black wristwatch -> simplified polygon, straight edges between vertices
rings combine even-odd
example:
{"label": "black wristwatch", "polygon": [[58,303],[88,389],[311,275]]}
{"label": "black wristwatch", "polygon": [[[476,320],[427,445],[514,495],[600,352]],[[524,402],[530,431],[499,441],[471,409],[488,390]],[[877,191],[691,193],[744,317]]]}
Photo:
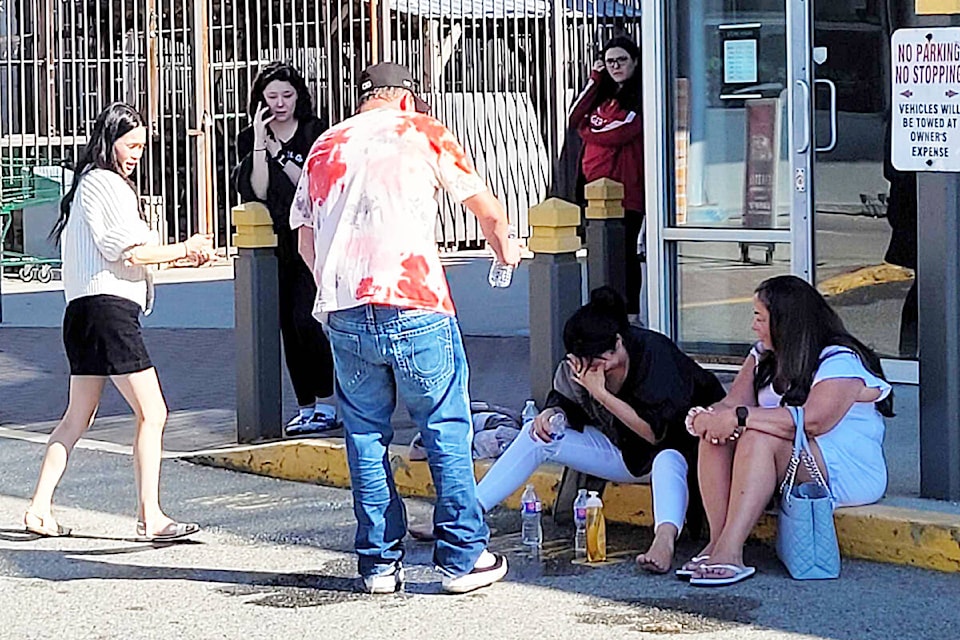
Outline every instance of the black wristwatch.
{"label": "black wristwatch", "polygon": [[738,406],[735,410],[737,421],[737,427],[743,428],[746,427],[746,421],[750,412],[746,406]]}

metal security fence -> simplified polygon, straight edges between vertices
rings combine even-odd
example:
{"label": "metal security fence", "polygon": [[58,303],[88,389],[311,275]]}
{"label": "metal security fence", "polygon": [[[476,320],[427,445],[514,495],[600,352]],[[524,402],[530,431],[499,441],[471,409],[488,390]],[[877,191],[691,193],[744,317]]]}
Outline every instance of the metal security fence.
{"label": "metal security fence", "polygon": [[[237,199],[228,179],[236,160],[235,140],[249,121],[246,111],[249,90],[261,66],[275,59],[289,60],[304,73],[318,109],[335,123],[356,110],[356,80],[366,64],[388,59],[409,65],[438,116],[458,135],[523,233],[526,229],[526,210],[550,192],[563,148],[567,109],[584,81],[601,42],[618,31],[639,36],[640,0],[115,0],[0,0],[0,160],[15,160],[50,176],[50,167],[71,166],[85,143],[95,115],[111,100],[133,103],[149,121],[151,141],[137,178],[152,224],[166,241],[174,241],[200,230],[214,233],[221,248],[230,243],[228,212]],[[482,244],[479,228],[461,207],[445,203],[438,224],[438,243],[446,248],[474,248]]]}

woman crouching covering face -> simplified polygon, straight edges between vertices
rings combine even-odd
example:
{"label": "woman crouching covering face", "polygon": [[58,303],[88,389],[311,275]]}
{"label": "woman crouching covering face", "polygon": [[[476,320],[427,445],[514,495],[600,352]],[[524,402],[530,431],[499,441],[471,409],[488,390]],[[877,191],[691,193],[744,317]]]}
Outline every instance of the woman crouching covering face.
{"label": "woman crouching covering face", "polygon": [[[689,472],[697,469],[698,439],[685,430],[684,419],[691,406],[715,404],[725,393],[717,378],[700,367],[664,335],[629,325],[622,296],[605,286],[592,292],[590,302],[573,314],[564,327],[564,342],[567,355],[557,368],[545,409],[536,417],[528,433],[521,433],[478,484],[477,496],[485,511],[495,506],[520,487],[542,462],[551,461],[616,483],[638,483],[643,475],[651,474],[656,537],[647,552],[636,557],[639,567],[660,574],[670,570],[676,539],[685,522],[690,494],[688,487],[697,481]],[[552,439],[549,418],[563,412],[571,427],[560,440]]]}

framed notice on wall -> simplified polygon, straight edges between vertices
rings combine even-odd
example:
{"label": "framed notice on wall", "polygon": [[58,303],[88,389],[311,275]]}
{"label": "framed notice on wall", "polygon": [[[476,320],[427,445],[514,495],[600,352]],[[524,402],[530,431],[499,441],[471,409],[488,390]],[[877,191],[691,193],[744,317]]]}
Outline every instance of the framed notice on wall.
{"label": "framed notice on wall", "polygon": [[719,25],[720,57],[722,63],[721,88],[721,99],[763,98],[757,87],[761,83],[759,70],[760,48],[760,23],[735,24]]}
{"label": "framed notice on wall", "polygon": [[743,227],[769,229],[775,227],[776,217],[776,175],[779,156],[779,130],[780,100],[776,98],[765,98],[747,101],[745,105],[746,113],[746,140]]}

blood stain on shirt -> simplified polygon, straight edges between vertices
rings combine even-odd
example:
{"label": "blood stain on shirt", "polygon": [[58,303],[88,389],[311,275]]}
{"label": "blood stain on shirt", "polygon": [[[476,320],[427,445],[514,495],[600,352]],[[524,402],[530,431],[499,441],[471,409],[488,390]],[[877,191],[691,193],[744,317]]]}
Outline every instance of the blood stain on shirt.
{"label": "blood stain on shirt", "polygon": [[398,133],[403,134],[411,125],[428,139],[435,153],[439,156],[444,152],[448,153],[453,158],[455,166],[467,173],[473,173],[474,169],[470,161],[466,156],[461,146],[451,136],[447,128],[439,121],[429,116],[419,114],[407,120],[403,121],[397,128]]}
{"label": "blood stain on shirt", "polygon": [[349,139],[350,128],[333,129],[328,136],[324,136],[309,159],[307,169],[310,173],[310,197],[316,204],[321,204],[329,197],[330,193],[339,180],[343,178],[347,171],[347,164],[343,161],[340,146]]}
{"label": "blood stain on shirt", "polygon": [[400,264],[404,269],[398,284],[398,289],[407,299],[419,301],[431,306],[437,305],[440,301],[436,293],[427,286],[426,279],[429,272],[429,267],[423,255],[411,255]]}
{"label": "blood stain on shirt", "polygon": [[365,277],[360,282],[357,287],[354,297],[358,300],[375,295],[381,287],[373,284],[373,277]]}

